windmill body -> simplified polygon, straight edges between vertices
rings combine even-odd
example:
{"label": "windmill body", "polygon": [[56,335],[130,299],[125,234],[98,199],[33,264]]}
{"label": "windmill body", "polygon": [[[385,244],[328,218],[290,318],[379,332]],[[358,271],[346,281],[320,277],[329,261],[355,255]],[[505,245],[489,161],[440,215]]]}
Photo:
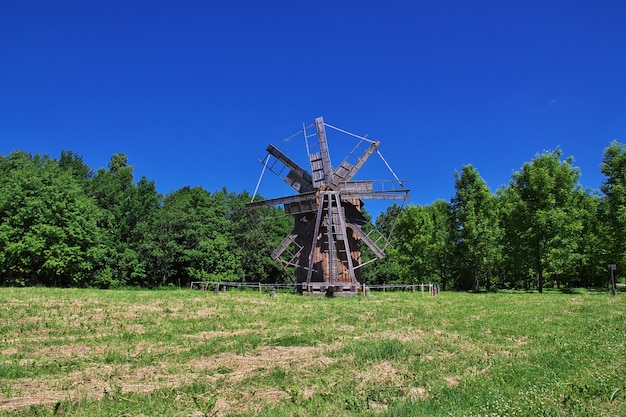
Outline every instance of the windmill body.
{"label": "windmill body", "polygon": [[[298,193],[290,196],[248,203],[247,207],[250,211],[261,208],[282,205],[286,215],[294,217],[294,229],[271,253],[272,258],[287,266],[295,267],[296,290],[301,293],[314,294],[353,295],[361,289],[362,245],[370,249],[374,260],[385,256],[384,246],[364,232],[363,227],[368,222],[361,212],[364,199],[408,199],[408,192],[401,181],[392,181],[381,187],[371,180],[351,181],[363,165],[378,149],[380,142],[357,136],[325,124],[323,118],[319,116],[313,124],[302,129],[307,149],[310,171],[303,168],[272,144],[267,147],[268,155],[265,160],[265,166],[280,177]],[[330,127],[358,138],[359,142],[341,164],[333,169],[325,127]]]}

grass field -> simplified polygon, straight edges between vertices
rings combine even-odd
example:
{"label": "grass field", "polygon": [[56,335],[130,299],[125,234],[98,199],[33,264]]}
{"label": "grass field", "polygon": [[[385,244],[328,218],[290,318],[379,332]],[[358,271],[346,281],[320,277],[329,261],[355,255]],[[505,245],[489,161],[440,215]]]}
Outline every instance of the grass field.
{"label": "grass field", "polygon": [[186,290],[164,291],[120,291],[30,288],[20,289],[4,288],[0,290],[0,415],[153,416],[525,416],[626,416],[626,293],[613,297],[606,293],[514,293],[476,294],[444,292],[437,298],[423,297],[421,293],[373,293],[371,297],[336,298],[304,297],[280,293],[274,298],[254,292],[231,291],[219,293]]}

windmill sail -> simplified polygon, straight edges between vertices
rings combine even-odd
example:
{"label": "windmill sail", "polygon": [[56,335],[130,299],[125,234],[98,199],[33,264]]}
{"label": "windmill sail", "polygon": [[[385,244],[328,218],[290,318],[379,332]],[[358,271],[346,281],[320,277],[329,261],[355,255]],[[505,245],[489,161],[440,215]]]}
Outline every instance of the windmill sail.
{"label": "windmill sail", "polygon": [[[281,163],[290,170],[283,180],[297,191],[301,193],[309,192],[313,190],[311,175],[278,149],[274,146],[270,144],[267,148],[268,153],[276,158],[276,161]],[[282,170],[276,168],[274,163],[270,168],[274,172],[279,174]]]}
{"label": "windmill sail", "polygon": [[333,183],[333,170],[331,165],[330,156],[327,139],[324,126],[323,117],[318,117],[315,122],[316,128],[316,134],[309,137],[314,139],[310,142],[307,139],[307,147],[309,154],[309,158],[314,188],[320,188],[324,186],[328,186]]}
{"label": "windmill sail", "polygon": [[344,182],[350,181],[368,159],[378,148],[381,142],[377,141],[371,142],[369,147],[364,152],[361,156],[357,158],[356,162],[353,164],[347,160],[351,157],[355,157],[355,151],[360,148],[360,145],[364,142],[362,141],[340,165],[334,172],[333,188],[336,189]]}

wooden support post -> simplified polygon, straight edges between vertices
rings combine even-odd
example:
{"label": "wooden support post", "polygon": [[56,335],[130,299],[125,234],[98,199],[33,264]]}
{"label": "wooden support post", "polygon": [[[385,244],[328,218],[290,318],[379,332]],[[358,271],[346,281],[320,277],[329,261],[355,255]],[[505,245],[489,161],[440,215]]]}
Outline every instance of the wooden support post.
{"label": "wooden support post", "polygon": [[614,273],[616,269],[616,265],[615,264],[611,264],[608,266],[610,271],[611,277],[610,285],[611,287],[611,293],[614,297],[616,294],[616,285]]}

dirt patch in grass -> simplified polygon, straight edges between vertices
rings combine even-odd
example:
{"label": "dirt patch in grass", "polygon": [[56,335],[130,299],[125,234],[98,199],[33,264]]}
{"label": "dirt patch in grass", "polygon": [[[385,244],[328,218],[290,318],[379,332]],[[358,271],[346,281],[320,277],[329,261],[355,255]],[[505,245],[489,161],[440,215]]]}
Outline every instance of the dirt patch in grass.
{"label": "dirt patch in grass", "polygon": [[447,383],[449,387],[453,387],[458,385],[461,381],[461,378],[457,376],[446,376],[448,377],[444,377],[444,379]]}
{"label": "dirt patch in grass", "polygon": [[428,390],[422,387],[415,387],[410,389],[407,395],[407,397],[415,400],[422,400],[428,398]]}
{"label": "dirt patch in grass", "polygon": [[[207,371],[217,373],[221,379],[224,379],[231,383],[235,383],[239,382],[256,371],[273,367],[288,368],[294,365],[301,367],[327,366],[334,360],[325,356],[321,347],[263,347],[255,350],[249,354],[241,355],[229,353],[225,353],[214,357],[210,357],[193,360],[187,363],[193,369],[197,371]],[[230,371],[220,374],[220,369],[227,369]]]}
{"label": "dirt patch in grass", "polygon": [[250,329],[241,329],[243,330],[231,331],[206,331],[198,333],[184,336],[191,338],[204,340],[216,338],[237,336],[254,332]]}
{"label": "dirt patch in grass", "polygon": [[377,364],[363,372],[358,372],[354,374],[354,379],[364,385],[368,385],[373,383],[390,382],[397,384],[405,377],[396,368],[393,363],[385,361]]}
{"label": "dirt patch in grass", "polygon": [[389,339],[387,338],[395,339],[403,343],[411,342],[422,339],[426,334],[422,329],[416,328],[411,330],[403,331],[386,331],[377,333],[375,336],[380,339]]}
{"label": "dirt patch in grass", "polygon": [[19,351],[17,348],[10,348],[0,351],[1,354],[5,356],[15,355],[20,352]]}

